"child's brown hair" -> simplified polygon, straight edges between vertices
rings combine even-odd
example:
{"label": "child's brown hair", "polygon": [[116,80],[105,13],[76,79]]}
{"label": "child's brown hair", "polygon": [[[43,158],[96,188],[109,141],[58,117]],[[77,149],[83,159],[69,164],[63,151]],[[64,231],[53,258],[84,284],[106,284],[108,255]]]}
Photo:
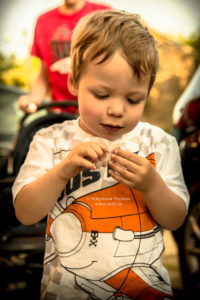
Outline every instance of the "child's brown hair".
{"label": "child's brown hair", "polygon": [[77,85],[83,72],[87,66],[89,62],[98,59],[98,64],[105,62],[114,55],[117,50],[122,50],[122,54],[131,66],[134,72],[138,77],[140,79],[141,74],[151,73],[149,88],[150,90],[155,80],[159,61],[156,42],[146,26],[143,25],[140,19],[139,15],[117,10],[107,10],[105,11],[99,11],[86,16],[81,19],[75,29],[72,37],[71,54],[71,72],[74,83]]}

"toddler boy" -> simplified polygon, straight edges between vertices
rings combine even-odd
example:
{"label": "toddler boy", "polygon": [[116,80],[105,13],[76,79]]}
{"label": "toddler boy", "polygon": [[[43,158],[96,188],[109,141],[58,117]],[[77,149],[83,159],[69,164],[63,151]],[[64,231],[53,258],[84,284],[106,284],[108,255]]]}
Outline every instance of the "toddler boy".
{"label": "toddler boy", "polygon": [[178,146],[174,138],[156,126],[141,122],[142,114],[158,68],[158,54],[154,38],[136,15],[120,11],[100,11],[85,17],[79,22],[73,34],[71,53],[71,69],[68,79],[68,85],[71,93],[78,97],[80,117],[76,120],[68,121],[41,130],[35,135],[25,162],[20,171],[13,187],[13,193],[16,216],[23,224],[33,224],[48,215],[44,269],[41,288],[41,299],[167,299],[172,297],[169,276],[161,261],[164,248],[162,228],[173,230],[181,226],[186,216],[189,199],[187,190],[183,179]]}

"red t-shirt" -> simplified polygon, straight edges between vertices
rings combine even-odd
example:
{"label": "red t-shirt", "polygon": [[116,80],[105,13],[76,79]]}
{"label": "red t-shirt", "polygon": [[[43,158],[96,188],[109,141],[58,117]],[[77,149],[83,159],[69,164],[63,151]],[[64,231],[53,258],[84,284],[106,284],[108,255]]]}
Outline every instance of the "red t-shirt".
{"label": "red t-shirt", "polygon": [[[58,8],[53,9],[41,15],[36,22],[33,45],[32,44],[31,54],[38,57],[45,62],[48,72],[51,95],[52,101],[73,100],[77,100],[77,97],[73,96],[69,91],[67,87],[67,74],[61,74],[58,72],[54,72],[50,71],[50,66],[56,61],[69,56],[72,32],[75,26],[81,17],[93,11],[105,9],[110,9],[110,7],[105,5],[95,4],[97,3],[86,2],[83,8],[79,11],[71,15],[66,15],[60,12]],[[71,107],[67,109],[63,109],[71,112],[75,112],[77,108]]]}

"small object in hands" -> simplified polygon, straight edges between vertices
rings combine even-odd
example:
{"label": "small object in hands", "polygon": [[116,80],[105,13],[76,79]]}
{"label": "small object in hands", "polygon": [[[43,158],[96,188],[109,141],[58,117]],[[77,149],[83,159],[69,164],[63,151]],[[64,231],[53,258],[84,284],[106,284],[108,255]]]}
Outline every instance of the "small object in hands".
{"label": "small object in hands", "polygon": [[109,150],[109,152],[105,154],[105,155],[102,160],[100,160],[95,164],[97,169],[101,167],[107,167],[108,162],[110,159],[112,152],[116,149],[120,149],[136,153],[137,151],[138,153],[138,145],[133,142],[127,141],[128,142],[122,141],[116,141],[118,142],[113,141],[109,141],[105,139],[97,137],[92,139],[93,140],[95,140],[97,142],[102,142],[106,144]]}

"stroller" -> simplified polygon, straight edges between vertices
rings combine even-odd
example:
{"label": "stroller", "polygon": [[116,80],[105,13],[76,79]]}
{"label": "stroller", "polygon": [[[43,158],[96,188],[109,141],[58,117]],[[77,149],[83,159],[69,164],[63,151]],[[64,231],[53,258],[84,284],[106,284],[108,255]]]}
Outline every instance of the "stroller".
{"label": "stroller", "polygon": [[77,115],[65,112],[57,113],[51,111],[51,107],[60,107],[73,106],[77,107],[77,101],[64,101],[60,102],[45,103],[41,105],[36,113],[43,111],[45,114],[34,119],[32,115],[25,114],[20,121],[19,128],[13,140],[13,146],[8,155],[0,157],[0,272],[1,276],[0,295],[0,299],[8,300],[18,296],[21,300],[26,299],[35,300],[39,299],[40,288],[40,284],[43,266],[42,266],[44,250],[45,237],[46,219],[42,220],[38,223],[30,226],[26,226],[19,223],[15,216],[11,189],[20,168],[24,161],[34,134],[40,129],[51,125],[55,123],[60,123],[66,120],[71,120],[77,118]]}

